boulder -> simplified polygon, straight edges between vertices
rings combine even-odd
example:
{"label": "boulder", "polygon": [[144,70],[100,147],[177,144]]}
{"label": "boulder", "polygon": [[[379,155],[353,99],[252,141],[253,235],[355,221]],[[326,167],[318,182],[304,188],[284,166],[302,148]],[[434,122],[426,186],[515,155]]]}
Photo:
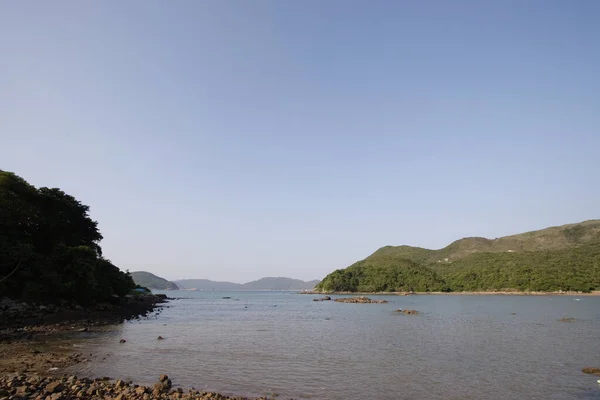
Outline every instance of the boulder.
{"label": "boulder", "polygon": [[61,381],[55,381],[50,383],[45,386],[45,392],[49,394],[55,393],[61,391],[62,389],[62,384],[59,382]]}
{"label": "boulder", "polygon": [[144,386],[138,386],[135,390],[136,394],[141,395],[145,394],[148,390],[148,388]]}

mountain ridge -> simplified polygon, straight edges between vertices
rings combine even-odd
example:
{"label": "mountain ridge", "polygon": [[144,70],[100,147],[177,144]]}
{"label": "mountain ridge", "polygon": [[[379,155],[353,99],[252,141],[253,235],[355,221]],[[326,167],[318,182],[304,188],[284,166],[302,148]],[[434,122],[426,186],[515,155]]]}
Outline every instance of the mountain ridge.
{"label": "mountain ridge", "polygon": [[306,290],[313,289],[319,282],[318,280],[308,281],[284,277],[263,277],[263,278],[242,284],[224,281],[214,281],[206,279],[185,279],[173,281],[182,289],[191,290],[191,289],[202,290]]}
{"label": "mountain ridge", "polygon": [[145,271],[136,271],[130,273],[131,276],[136,284],[150,289],[167,290],[178,290],[179,288],[176,284],[163,278],[149,272]]}
{"label": "mountain ridge", "polygon": [[579,245],[600,242],[600,218],[581,222],[549,227],[542,229],[490,239],[483,237],[466,237],[459,239],[440,249],[430,249],[405,245],[395,246],[383,246],[366,258],[386,255],[405,258],[419,262],[427,261],[434,262],[448,258],[449,260],[461,258],[475,252],[489,252],[493,253],[504,252],[559,250]]}
{"label": "mountain ridge", "polygon": [[469,237],[457,240],[445,247],[437,250],[408,246],[384,246],[365,258],[344,269],[337,270],[326,276],[315,289],[321,291],[356,291],[367,292],[414,291],[477,291],[500,290],[541,291],[578,291],[587,292],[600,289],[600,220],[588,220],[583,222],[550,227],[538,230],[491,239],[476,237]]}

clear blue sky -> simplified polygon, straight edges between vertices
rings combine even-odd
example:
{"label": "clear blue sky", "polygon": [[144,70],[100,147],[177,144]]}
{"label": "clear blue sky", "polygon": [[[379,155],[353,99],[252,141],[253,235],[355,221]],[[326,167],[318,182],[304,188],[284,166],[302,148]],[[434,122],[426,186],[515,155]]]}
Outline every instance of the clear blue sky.
{"label": "clear blue sky", "polygon": [[313,280],[362,258],[385,244],[409,244],[438,249],[463,236],[497,236],[600,217],[600,1],[529,0],[478,1],[315,1],[214,1],[0,1],[0,168],[13,171],[38,186],[60,187],[89,206],[105,238],[102,244],[106,256],[123,269],[150,271],[169,278],[207,278],[242,282],[263,276],[287,276]]}

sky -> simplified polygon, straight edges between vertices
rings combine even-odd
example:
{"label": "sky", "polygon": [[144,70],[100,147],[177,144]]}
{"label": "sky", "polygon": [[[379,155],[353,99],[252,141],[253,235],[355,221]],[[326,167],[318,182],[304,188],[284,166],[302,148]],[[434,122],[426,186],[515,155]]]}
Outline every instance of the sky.
{"label": "sky", "polygon": [[411,1],[302,0],[104,1],[56,1],[0,1],[0,168],[16,173],[36,186],[59,187],[91,207],[91,217],[99,222],[104,255],[123,270],[146,270],[170,279],[203,278],[241,282],[268,276],[316,279],[365,257],[384,245],[412,245],[438,249],[463,236],[482,236],[490,238],[600,217],[600,2],[595,0]]}

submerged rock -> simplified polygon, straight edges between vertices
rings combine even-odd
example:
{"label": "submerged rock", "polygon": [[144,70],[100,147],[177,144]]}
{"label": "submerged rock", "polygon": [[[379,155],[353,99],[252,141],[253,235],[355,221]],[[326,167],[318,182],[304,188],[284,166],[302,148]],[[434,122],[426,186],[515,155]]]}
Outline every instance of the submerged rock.
{"label": "submerged rock", "polygon": [[363,296],[359,296],[357,297],[341,298],[337,298],[334,300],[335,302],[350,303],[372,304],[378,303],[379,304],[385,304],[389,302],[386,300],[373,300],[367,297]]}
{"label": "submerged rock", "polygon": [[559,319],[559,322],[575,322],[576,320],[577,319],[570,317],[566,317],[568,318],[563,318]]}
{"label": "submerged rock", "polygon": [[586,367],[582,369],[582,372],[587,374],[591,374],[595,375],[600,376],[600,368]]}
{"label": "submerged rock", "polygon": [[406,309],[399,309],[395,311],[406,315],[416,315],[420,313],[416,310]]}

